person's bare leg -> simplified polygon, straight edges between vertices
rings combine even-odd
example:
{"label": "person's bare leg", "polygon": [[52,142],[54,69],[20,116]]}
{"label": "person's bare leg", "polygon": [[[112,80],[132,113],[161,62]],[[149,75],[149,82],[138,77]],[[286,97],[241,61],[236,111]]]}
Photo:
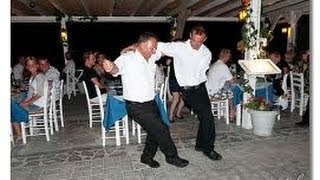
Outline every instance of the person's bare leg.
{"label": "person's bare leg", "polygon": [[229,117],[231,121],[234,121],[235,119],[235,115],[236,117],[235,112],[235,108],[234,108],[232,103],[232,99],[231,98],[228,102],[230,103],[228,103],[229,105]]}
{"label": "person's bare leg", "polygon": [[183,117],[181,114],[182,110],[184,106],[184,102],[182,98],[180,92],[179,94],[179,103],[177,108],[176,115],[178,117]]}
{"label": "person's bare leg", "polygon": [[174,111],[179,101],[180,96],[178,92],[172,92],[173,98],[170,108],[169,117],[172,122],[173,118]]}
{"label": "person's bare leg", "polygon": [[20,123],[16,123],[14,122],[12,123],[13,131],[15,132],[13,132],[16,136],[16,140],[20,140],[22,138],[21,135],[21,130]]}

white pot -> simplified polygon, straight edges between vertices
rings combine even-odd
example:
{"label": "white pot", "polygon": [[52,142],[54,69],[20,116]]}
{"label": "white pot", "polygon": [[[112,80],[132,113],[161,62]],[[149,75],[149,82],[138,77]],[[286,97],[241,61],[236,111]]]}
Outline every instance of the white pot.
{"label": "white pot", "polygon": [[259,111],[251,110],[248,112],[252,115],[251,116],[253,127],[253,132],[255,135],[264,136],[269,136],[273,133],[272,132],[274,126],[274,122],[276,118],[276,117],[279,113],[279,111]]}

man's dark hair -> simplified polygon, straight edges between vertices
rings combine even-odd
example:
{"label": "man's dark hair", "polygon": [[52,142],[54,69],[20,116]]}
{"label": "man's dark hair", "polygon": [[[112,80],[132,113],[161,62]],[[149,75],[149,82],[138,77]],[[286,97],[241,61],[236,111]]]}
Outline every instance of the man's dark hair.
{"label": "man's dark hair", "polygon": [[156,38],[154,39],[158,40],[157,36],[153,33],[151,32],[145,32],[141,34],[140,35],[137,42],[139,44],[143,42],[145,42],[149,40],[151,38]]}
{"label": "man's dark hair", "polygon": [[195,32],[195,34],[199,35],[203,35],[203,34],[207,36],[207,30],[204,28],[205,27],[200,24],[195,25],[197,26],[192,27],[191,32],[190,30],[191,33]]}

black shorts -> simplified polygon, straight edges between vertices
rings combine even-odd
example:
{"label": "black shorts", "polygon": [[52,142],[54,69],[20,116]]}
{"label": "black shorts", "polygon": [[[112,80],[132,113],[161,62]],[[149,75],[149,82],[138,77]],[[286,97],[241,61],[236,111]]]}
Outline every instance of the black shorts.
{"label": "black shorts", "polygon": [[176,79],[172,79],[174,80],[169,80],[169,86],[170,92],[181,92],[182,91],[182,87],[178,84]]}

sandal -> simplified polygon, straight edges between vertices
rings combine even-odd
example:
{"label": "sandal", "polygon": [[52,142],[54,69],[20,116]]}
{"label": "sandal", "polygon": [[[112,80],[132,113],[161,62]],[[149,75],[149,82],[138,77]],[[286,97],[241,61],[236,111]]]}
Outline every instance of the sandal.
{"label": "sandal", "polygon": [[175,115],[176,118],[181,119],[185,118],[186,117],[179,115],[181,116]]}

